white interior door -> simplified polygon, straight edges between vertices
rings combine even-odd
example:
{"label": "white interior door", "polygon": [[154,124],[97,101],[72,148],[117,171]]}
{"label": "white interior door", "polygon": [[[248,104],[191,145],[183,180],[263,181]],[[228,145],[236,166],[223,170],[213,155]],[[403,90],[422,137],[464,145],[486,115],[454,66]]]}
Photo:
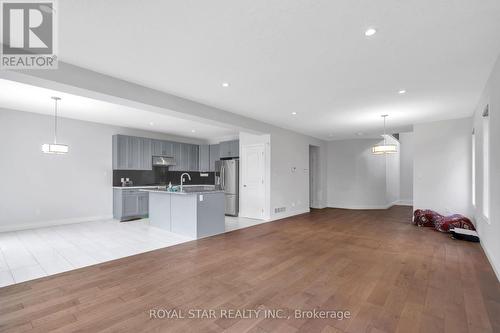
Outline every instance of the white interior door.
{"label": "white interior door", "polygon": [[241,181],[241,197],[240,204],[241,210],[240,215],[249,218],[260,219],[264,219],[265,201],[265,144],[242,146],[242,154],[240,154]]}

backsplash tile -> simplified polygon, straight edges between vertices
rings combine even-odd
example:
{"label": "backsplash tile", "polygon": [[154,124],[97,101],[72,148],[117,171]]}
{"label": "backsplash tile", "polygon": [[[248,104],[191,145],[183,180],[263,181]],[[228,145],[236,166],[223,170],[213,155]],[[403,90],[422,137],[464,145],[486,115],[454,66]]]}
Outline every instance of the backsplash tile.
{"label": "backsplash tile", "polygon": [[[130,178],[133,182],[133,186],[160,185],[167,185],[170,181],[174,185],[180,185],[180,175],[185,172],[189,173],[191,177],[191,182],[186,178],[185,184],[215,184],[215,172],[208,172],[178,171],[170,171],[166,168],[160,168],[156,167],[151,170],[144,171],[140,170],[113,170],[113,186],[121,186],[121,178]],[[208,177],[201,177],[200,174],[208,174]]]}

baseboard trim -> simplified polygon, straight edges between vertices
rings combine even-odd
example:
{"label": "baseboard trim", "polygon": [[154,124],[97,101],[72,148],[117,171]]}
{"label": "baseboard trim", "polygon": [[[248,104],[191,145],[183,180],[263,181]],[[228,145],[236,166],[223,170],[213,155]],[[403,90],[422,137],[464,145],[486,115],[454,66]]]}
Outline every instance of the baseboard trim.
{"label": "baseboard trim", "polygon": [[277,214],[273,216],[268,220],[269,222],[279,220],[290,217],[307,213],[311,212],[310,211],[310,209],[305,209],[307,210],[295,211],[291,212],[282,214]]}
{"label": "baseboard trim", "polygon": [[331,204],[327,207],[329,208],[348,209],[355,210],[382,210],[387,209],[395,205],[397,205],[397,201],[392,203],[384,205],[343,205]]}
{"label": "baseboard trim", "polygon": [[489,252],[487,248],[484,244],[483,241],[480,241],[480,244],[483,250],[496,276],[498,281],[500,282],[500,273],[498,269],[496,268],[495,263],[496,262],[494,256],[490,253]]}
{"label": "baseboard trim", "polygon": [[43,221],[35,223],[20,224],[12,225],[0,226],[0,232],[6,232],[23,230],[39,228],[55,226],[62,225],[73,224],[87,222],[102,220],[112,219],[114,215],[110,214],[110,215],[83,217],[63,219],[55,220]]}
{"label": "baseboard trim", "polygon": [[394,203],[396,205],[409,206],[413,206],[413,200],[399,200]]}

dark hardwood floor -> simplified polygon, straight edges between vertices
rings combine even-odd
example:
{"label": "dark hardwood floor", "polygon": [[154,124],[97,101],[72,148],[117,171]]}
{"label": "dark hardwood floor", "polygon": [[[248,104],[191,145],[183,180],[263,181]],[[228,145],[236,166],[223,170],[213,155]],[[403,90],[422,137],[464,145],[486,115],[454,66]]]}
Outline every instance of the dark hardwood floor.
{"label": "dark hardwood floor", "polygon": [[[246,332],[500,332],[500,286],[479,244],[451,240],[448,235],[410,225],[411,210],[406,207],[394,207],[385,211],[355,211],[335,209],[315,210],[311,213],[113,261],[0,289],[0,332],[101,332],[137,332],[146,331],[169,332],[218,332],[223,331]],[[149,309],[184,309],[283,309],[292,314],[290,319],[253,318],[173,319],[150,319]],[[296,319],[293,315],[295,309],[346,310],[351,312],[351,319]]]}

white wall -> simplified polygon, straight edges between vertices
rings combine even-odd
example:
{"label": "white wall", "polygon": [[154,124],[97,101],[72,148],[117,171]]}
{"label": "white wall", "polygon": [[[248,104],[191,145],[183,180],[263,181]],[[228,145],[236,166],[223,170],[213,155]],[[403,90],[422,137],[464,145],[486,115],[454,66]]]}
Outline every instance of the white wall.
{"label": "white wall", "polygon": [[414,159],[413,134],[414,133],[410,132],[405,133],[399,133],[400,149],[400,200],[399,204],[412,205],[413,203],[413,165]]}
{"label": "white wall", "polygon": [[355,139],[351,140],[339,140],[328,142],[328,159],[327,163],[328,175],[328,206],[339,208],[362,209],[374,208],[375,209],[387,207],[386,192],[386,161],[384,155],[374,155],[370,152],[372,147],[381,141],[377,139]]}
{"label": "white wall", "polygon": [[32,113],[0,109],[0,147],[2,183],[0,187],[0,231],[19,229],[29,227],[74,222],[104,218],[110,218],[112,214],[112,135],[117,133],[195,143],[201,143],[196,140],[163,135],[158,133],[127,129],[63,118],[59,122],[59,141],[70,146],[70,152],[66,155],[58,155],[42,154],[41,144],[53,141],[53,117]]}
{"label": "white wall", "polygon": [[471,118],[465,118],[414,125],[413,137],[414,141],[414,192],[413,197],[415,209],[431,209],[443,214],[459,213],[469,217],[472,217],[471,196],[471,140],[472,122]]}
{"label": "white wall", "polygon": [[[317,144],[321,146],[321,141],[313,139],[303,135],[284,130],[274,129],[267,135],[257,135],[249,133],[240,132],[240,150],[243,145],[262,143],[266,144],[266,177],[271,181],[267,182],[269,187],[266,191],[266,198],[269,199],[265,209],[269,212],[265,218],[273,220],[294,215],[304,213],[309,211],[309,145],[313,143]],[[320,200],[322,207],[326,207],[326,197],[323,189],[320,189]],[[327,163],[325,158],[326,152],[324,148],[322,154],[320,151],[320,166]],[[276,213],[275,208],[285,207],[285,211]],[[323,166],[320,172],[324,172],[325,167]],[[240,197],[242,201],[247,200],[243,197]],[[267,163],[268,159],[271,163]]]}
{"label": "white wall", "polygon": [[329,142],[327,155],[328,193],[328,206],[337,208],[358,209],[385,209],[399,202],[400,186],[400,146],[398,141],[391,136],[386,136],[387,144],[395,144],[398,148],[398,153],[382,155],[372,155],[372,146],[382,143],[380,139],[360,139],[338,140]]}
{"label": "white wall", "polygon": [[[476,187],[476,205],[473,209],[476,220],[476,226],[481,239],[481,244],[491,263],[499,279],[500,279],[500,177],[500,150],[497,145],[500,141],[500,57],[499,57],[494,68],[476,109],[474,115],[474,127],[476,135],[476,175],[475,179]],[[482,162],[483,148],[482,113],[486,105],[489,105],[490,151],[490,161],[489,165],[490,173],[490,218],[486,219],[483,214],[483,160]]]}
{"label": "white wall", "polygon": [[[282,130],[275,130],[271,132],[271,219],[276,219],[298,214],[309,212],[309,144],[320,146],[320,170],[321,184],[326,185],[326,144],[322,141],[288,131]],[[322,207],[326,207],[326,187],[319,190],[319,198]],[[282,213],[275,213],[275,208],[286,207],[286,211]]]}

